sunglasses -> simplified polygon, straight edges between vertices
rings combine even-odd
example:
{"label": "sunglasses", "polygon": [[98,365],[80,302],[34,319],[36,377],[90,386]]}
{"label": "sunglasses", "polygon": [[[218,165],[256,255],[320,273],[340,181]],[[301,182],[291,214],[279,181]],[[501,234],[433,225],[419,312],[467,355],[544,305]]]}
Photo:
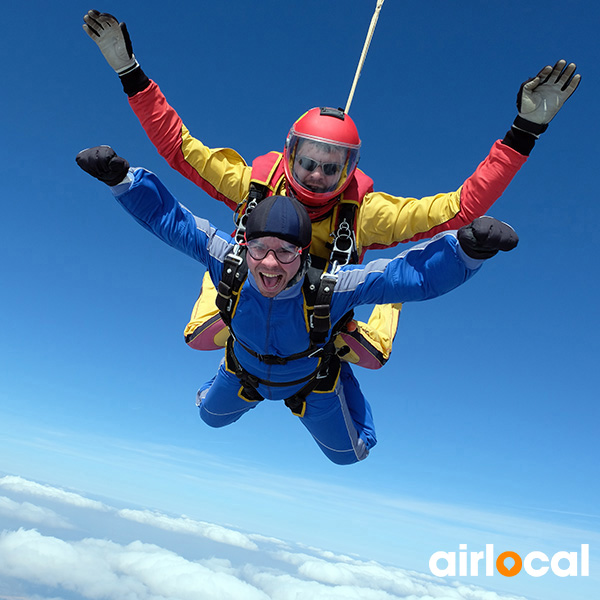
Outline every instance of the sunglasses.
{"label": "sunglasses", "polygon": [[276,249],[268,248],[262,243],[260,239],[255,239],[244,243],[250,256],[255,260],[261,260],[265,259],[268,253],[272,251],[277,261],[283,264],[289,264],[302,254],[302,249],[291,244],[284,245]]}
{"label": "sunglasses", "polygon": [[327,176],[337,175],[343,168],[343,164],[328,162],[320,162],[303,155],[296,158],[296,161],[301,167],[309,172],[312,172],[320,166],[324,175]]}

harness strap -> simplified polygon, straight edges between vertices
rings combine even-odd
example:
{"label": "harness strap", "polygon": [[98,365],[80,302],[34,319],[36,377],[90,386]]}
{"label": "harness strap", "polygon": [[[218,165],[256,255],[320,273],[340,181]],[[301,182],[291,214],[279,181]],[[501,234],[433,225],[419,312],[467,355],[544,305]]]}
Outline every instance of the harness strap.
{"label": "harness strap", "polygon": [[[331,249],[330,259],[333,269],[332,273],[327,272],[327,261],[313,257],[313,265],[309,268],[304,280],[303,289],[309,321],[310,346],[307,350],[285,357],[258,354],[230,335],[227,342],[226,361],[242,384],[242,396],[258,401],[263,399],[256,389],[260,384],[275,387],[286,387],[306,382],[303,387],[284,402],[294,415],[302,417],[306,409],[306,396],[320,386],[329,385],[328,389],[333,386],[332,377],[337,377],[340,367],[333,339],[353,317],[353,311],[348,312],[333,328],[332,335],[328,337],[331,326],[330,306],[337,279],[336,271],[340,266],[358,262],[354,229],[357,205],[353,202],[341,202],[337,213],[337,225]],[[237,244],[225,259],[222,278],[219,283],[216,303],[225,324],[230,328],[235,308],[243,283],[247,276],[246,250],[239,245],[244,238],[248,213],[268,194],[268,188],[252,182],[248,197],[238,208],[237,228],[235,237]],[[234,353],[233,346],[234,340],[252,356],[268,365],[284,365],[293,360],[309,357],[319,357],[318,366],[312,373],[298,380],[284,383],[268,381],[251,374],[242,367]],[[242,214],[243,204],[247,206]]]}
{"label": "harness strap", "polygon": [[306,376],[294,381],[286,382],[275,382],[263,379],[251,374],[242,367],[234,353],[233,346],[233,339],[230,335],[227,342],[227,359],[228,363],[233,369],[235,374],[242,382],[247,381],[252,387],[256,388],[259,384],[266,385],[270,387],[286,387],[296,385],[310,380],[318,375],[322,368],[322,361],[320,361],[315,370]]}
{"label": "harness strap", "polygon": [[242,385],[242,396],[254,401],[260,401],[264,399],[257,390],[258,385],[262,384],[274,387],[285,387],[298,384],[306,381],[306,383],[300,390],[290,397],[283,401],[295,416],[303,417],[306,410],[306,396],[319,387],[330,389],[338,375],[340,367],[340,360],[335,354],[335,348],[332,341],[328,342],[323,358],[315,370],[310,375],[295,381],[282,383],[265,380],[251,374],[241,366],[233,350],[233,338],[229,336],[226,348],[226,363],[228,368],[232,369]]}
{"label": "harness strap", "polygon": [[248,196],[241,202],[237,206],[235,211],[236,217],[236,229],[234,237],[237,244],[243,243],[248,217],[257,204],[267,196],[268,192],[268,188],[264,185],[253,182],[250,184]]}
{"label": "harness strap", "polygon": [[330,308],[333,294],[337,280],[337,274],[327,272],[328,261],[311,255],[311,265],[306,273],[303,290],[309,322],[309,334],[312,345],[322,345],[327,341],[329,330],[332,329],[331,339],[336,336],[353,316],[354,312],[350,311],[331,327]]}
{"label": "harness strap", "polygon": [[229,328],[233,316],[235,303],[239,297],[242,285],[247,276],[247,264],[245,259],[246,249],[236,245],[230,253],[225,257],[222,276],[217,289],[216,305],[220,312],[223,321]]}
{"label": "harness strap", "polygon": [[234,336],[232,335],[237,343],[247,352],[254,357],[268,365],[284,365],[294,360],[309,357],[320,357],[323,352],[323,347],[315,347],[312,345],[304,351],[290,355],[286,357],[282,357],[274,355],[266,355],[260,354],[248,347]]}
{"label": "harness strap", "polygon": [[331,389],[338,375],[340,368],[340,362],[338,357],[333,352],[328,354],[326,363],[320,370],[318,375],[310,381],[294,395],[284,401],[287,406],[295,416],[303,417],[306,410],[306,397],[317,388],[327,389]]}
{"label": "harness strap", "polygon": [[333,274],[323,271],[320,278],[314,303],[310,333],[311,342],[317,344],[326,342],[327,335],[331,326],[330,307],[334,289],[337,282],[337,276]]}

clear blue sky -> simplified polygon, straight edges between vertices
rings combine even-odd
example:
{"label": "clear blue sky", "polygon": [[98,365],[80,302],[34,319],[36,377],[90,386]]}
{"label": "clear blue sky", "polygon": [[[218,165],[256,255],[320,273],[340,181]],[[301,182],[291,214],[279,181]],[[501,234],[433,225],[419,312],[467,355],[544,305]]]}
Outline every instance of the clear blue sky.
{"label": "clear blue sky", "polygon": [[[45,2],[17,3],[3,9],[0,173],[3,189],[0,277],[0,473],[130,506],[148,508],[426,573],[430,554],[438,550],[457,551],[460,543],[476,551],[493,542],[499,550],[559,552],[591,544],[591,577],[462,578],[463,582],[537,599],[592,598],[598,589],[600,534],[598,346],[598,127],[600,9],[592,0],[554,1],[385,2],[350,112],[364,141],[360,167],[374,179],[376,190],[416,197],[457,189],[511,124],[520,83],[560,57],[577,63],[583,83],[539,141],[530,158],[490,214],[511,223],[522,238],[516,251],[493,259],[470,283],[442,299],[404,307],[391,361],[379,372],[356,371],[374,409],[379,443],[365,463],[343,469],[330,464],[283,405],[267,403],[230,428],[212,431],[199,420],[194,403],[195,389],[215,372],[221,353],[195,353],[184,344],[182,333],[199,289],[203,267],[152,238],[119,208],[105,187],[78,169],[73,158],[82,148],[108,143],[133,164],[154,170],[189,209],[228,230],[232,214],[169,168],[154,150],[129,107],[116,76],[81,27],[83,14],[91,7],[114,14],[128,24],[136,55],[148,75],[157,81],[192,133],[210,146],[232,146],[248,160],[282,146],[292,121],[315,105],[344,106],[376,1],[341,0],[180,2],[124,1],[101,4],[67,0],[51,7]],[[9,531],[35,527],[15,514],[0,524]],[[34,496],[23,495],[10,501],[35,504]],[[60,587],[41,597],[68,596]],[[38,531],[61,537],[59,528]]]}

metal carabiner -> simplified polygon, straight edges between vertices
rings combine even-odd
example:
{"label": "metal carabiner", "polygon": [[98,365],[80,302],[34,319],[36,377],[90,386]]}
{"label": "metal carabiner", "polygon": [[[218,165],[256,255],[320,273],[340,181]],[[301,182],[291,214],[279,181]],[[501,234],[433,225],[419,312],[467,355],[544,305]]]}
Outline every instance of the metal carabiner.
{"label": "metal carabiner", "polygon": [[331,253],[331,259],[335,266],[335,270],[350,263],[352,255],[355,245],[353,233],[348,222],[344,219],[339,225],[337,230],[334,234],[333,247]]}

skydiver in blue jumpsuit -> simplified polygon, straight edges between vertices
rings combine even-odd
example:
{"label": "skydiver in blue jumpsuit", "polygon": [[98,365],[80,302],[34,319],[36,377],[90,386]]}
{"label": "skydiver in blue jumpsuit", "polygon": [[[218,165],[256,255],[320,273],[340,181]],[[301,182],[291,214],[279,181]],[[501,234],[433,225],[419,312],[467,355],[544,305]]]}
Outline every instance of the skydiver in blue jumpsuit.
{"label": "skydiver in blue jumpsuit", "polygon": [[[248,217],[244,242],[247,277],[240,289],[231,322],[232,343],[214,378],[201,387],[197,396],[201,418],[212,427],[230,425],[265,399],[286,401],[328,458],[336,464],[352,464],[367,457],[376,440],[371,410],[348,363],[332,360],[323,376],[325,352],[307,352],[310,341],[303,282],[310,263],[308,252],[311,239],[311,221],[303,206],[295,198],[272,196],[261,201]],[[347,265],[337,270],[329,307],[332,325],[358,305],[419,301],[445,294],[468,280],[486,260],[500,250],[509,251],[517,245],[518,237],[510,226],[490,217],[481,217],[461,229],[440,234],[430,241],[413,247],[390,260],[380,259],[361,265]],[[197,217],[177,201],[154,174],[141,168],[133,169],[107,145],[81,151],[76,160],[82,169],[110,186],[117,201],[139,223],[166,243],[204,264],[217,287],[222,278],[224,262],[236,246],[235,238],[218,230],[207,221]],[[302,401],[293,407],[287,401],[299,395]]]}

